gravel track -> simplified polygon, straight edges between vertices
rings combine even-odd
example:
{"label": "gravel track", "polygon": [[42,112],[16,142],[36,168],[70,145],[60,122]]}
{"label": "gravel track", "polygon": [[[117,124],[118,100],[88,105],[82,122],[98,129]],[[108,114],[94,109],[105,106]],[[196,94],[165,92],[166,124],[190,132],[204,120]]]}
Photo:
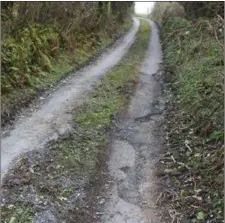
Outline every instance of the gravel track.
{"label": "gravel track", "polygon": [[91,65],[83,69],[77,73],[72,74],[57,86],[55,90],[43,101],[39,105],[34,105],[34,109],[30,109],[30,112],[16,121],[12,129],[4,136],[2,136],[1,145],[1,180],[10,167],[16,162],[15,159],[20,157],[25,152],[37,149],[43,148],[48,141],[55,139],[60,135],[70,131],[70,124],[72,121],[72,110],[82,103],[89,92],[98,84],[98,80],[110,69],[119,62],[122,57],[124,56],[131,46],[135,39],[136,34],[139,28],[139,19],[134,18],[133,26],[129,32],[121,39],[107,52],[102,55]]}

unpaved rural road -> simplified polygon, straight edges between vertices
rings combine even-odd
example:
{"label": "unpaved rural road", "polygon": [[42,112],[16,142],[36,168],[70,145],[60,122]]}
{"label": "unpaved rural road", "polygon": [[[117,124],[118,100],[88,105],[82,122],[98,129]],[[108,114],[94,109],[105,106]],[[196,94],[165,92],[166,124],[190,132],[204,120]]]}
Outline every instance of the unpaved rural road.
{"label": "unpaved rural road", "polygon": [[[127,113],[117,120],[116,126],[113,130],[110,146],[110,155],[107,163],[110,176],[113,180],[112,186],[105,192],[104,197],[107,199],[102,208],[101,223],[163,223],[160,217],[160,212],[155,207],[156,196],[158,181],[154,174],[156,162],[162,152],[164,138],[161,124],[162,124],[164,105],[164,100],[162,92],[163,88],[163,80],[161,68],[162,58],[162,53],[159,39],[157,26],[151,21],[148,22],[151,27],[151,35],[149,41],[149,47],[146,51],[146,57],[141,66],[141,74],[138,86],[128,108]],[[70,124],[72,120],[72,112],[74,108],[82,103],[87,95],[93,88],[97,84],[99,79],[122,58],[131,46],[135,39],[139,26],[139,20],[135,18],[133,26],[127,35],[120,41],[116,45],[110,52],[105,54],[89,67],[84,68],[79,74],[75,74],[70,76],[49,95],[43,103],[37,106],[35,111],[30,113],[23,118],[18,119],[13,128],[8,135],[2,137],[2,143],[1,166],[2,178],[12,165],[12,161],[23,153],[28,151],[42,148],[47,142],[70,130]]]}
{"label": "unpaved rural road", "polygon": [[132,28],[126,36],[116,44],[114,48],[108,53],[106,53],[93,64],[89,67],[85,67],[79,74],[76,73],[64,80],[64,85],[60,85],[45,101],[36,111],[26,115],[26,117],[20,118],[15,124],[14,129],[7,134],[7,136],[3,136],[1,143],[1,177],[2,179],[12,163],[13,160],[21,154],[28,151],[41,148],[50,140],[57,138],[60,134],[64,134],[70,130],[70,124],[72,120],[72,110],[84,100],[87,93],[91,91],[99,79],[122,58],[129,49],[133,42],[139,26],[139,20],[135,18]]}

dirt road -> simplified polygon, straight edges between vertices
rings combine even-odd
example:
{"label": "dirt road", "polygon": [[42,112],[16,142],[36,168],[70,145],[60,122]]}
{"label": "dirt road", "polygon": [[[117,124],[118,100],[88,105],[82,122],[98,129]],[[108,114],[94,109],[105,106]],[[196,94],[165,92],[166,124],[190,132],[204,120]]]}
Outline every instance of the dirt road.
{"label": "dirt road", "polygon": [[3,177],[12,163],[11,162],[21,154],[25,152],[41,148],[49,141],[56,138],[60,135],[70,131],[70,125],[72,118],[71,112],[77,105],[81,104],[88,92],[90,92],[97,83],[100,78],[121,59],[131,46],[135,38],[139,25],[139,21],[134,18],[134,23],[132,28],[126,36],[115,45],[113,49],[103,55],[94,63],[90,67],[86,67],[77,74],[76,73],[70,76],[61,83],[54,92],[51,93],[45,101],[32,108],[33,112],[30,112],[16,122],[13,130],[7,133],[7,135],[2,137],[1,146],[1,172]]}
{"label": "dirt road", "polygon": [[[34,211],[36,218],[31,222],[53,222],[70,222],[87,223],[91,222],[114,223],[163,223],[160,210],[156,209],[156,201],[158,194],[158,179],[155,175],[157,161],[163,152],[164,137],[162,124],[164,107],[163,86],[163,72],[161,68],[162,58],[161,46],[159,40],[158,29],[154,22],[147,20],[151,29],[151,34],[149,38],[149,44],[145,58],[140,68],[140,78],[136,89],[126,110],[116,118],[111,130],[107,161],[107,169],[101,177],[101,182],[96,181],[93,185],[89,183],[87,189],[80,188],[72,194],[75,204],[70,203],[69,199],[55,193],[51,186],[61,182],[50,178],[46,185],[42,185],[38,182],[32,181],[33,175],[37,174],[33,169],[29,170],[29,178],[24,185],[21,179],[11,178],[5,185],[5,190],[10,196],[11,190],[18,191],[23,187],[25,195],[29,195],[30,201],[36,209],[40,209],[39,201],[43,199],[43,188],[49,193],[53,193],[54,201],[41,203],[43,210]],[[125,37],[117,43],[111,51],[103,55],[90,67],[86,67],[78,74],[71,75],[66,79],[41,103],[33,107],[33,112],[25,112],[25,117],[18,119],[11,131],[2,138],[1,170],[4,175],[12,165],[12,161],[27,151],[38,150],[45,147],[46,143],[70,131],[73,117],[73,110],[82,103],[87,95],[97,85],[100,78],[110,69],[121,60],[133,43],[139,28],[139,19],[134,19],[133,27]],[[73,220],[80,219],[76,212],[69,220],[62,221],[69,210],[66,205],[73,210],[80,210],[79,215],[88,215],[88,220]],[[4,202],[5,208],[4,216],[8,217],[7,212],[11,213],[8,207],[14,205],[9,197],[5,196],[6,198]],[[94,191],[89,198],[82,198],[82,194],[87,197],[89,196],[89,189]],[[19,196],[17,206],[21,207],[21,196]],[[64,201],[68,204],[57,205]],[[34,213],[28,210],[28,216]],[[68,179],[62,178],[65,184]],[[29,200],[22,197],[23,202]],[[41,192],[41,198],[36,192]],[[66,212],[61,211],[66,206]],[[147,46],[148,35],[145,42]],[[137,38],[138,42],[144,41]],[[58,205],[59,209],[54,209]],[[18,210],[15,208],[14,214]]]}

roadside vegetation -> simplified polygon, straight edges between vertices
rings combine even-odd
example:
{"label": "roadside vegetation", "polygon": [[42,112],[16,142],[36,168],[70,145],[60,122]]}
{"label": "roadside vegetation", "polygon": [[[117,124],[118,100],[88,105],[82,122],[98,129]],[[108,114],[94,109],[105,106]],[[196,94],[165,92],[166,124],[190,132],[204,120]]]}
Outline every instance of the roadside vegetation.
{"label": "roadside vegetation", "polygon": [[176,2],[168,3],[157,3],[151,16],[151,18],[157,21],[161,29],[161,37],[164,53],[167,104],[167,108],[165,122],[167,137],[167,153],[161,163],[170,186],[160,195],[159,204],[167,204],[167,210],[174,222],[209,222],[218,223],[223,222],[224,216],[224,194],[223,190],[224,182],[224,71],[224,35],[223,2],[212,2],[208,3],[204,2]]}
{"label": "roadside vegetation", "polygon": [[133,10],[133,2],[31,2],[1,2],[1,10],[2,32],[1,41],[1,93],[2,97],[1,102],[1,117],[3,126],[13,118],[20,108],[26,105],[45,90],[53,86],[61,79],[73,71],[80,68],[100,53],[105,48],[111,44],[117,38],[131,27],[131,17]]}
{"label": "roadside vegetation", "polygon": [[3,194],[1,211],[2,222],[9,223],[15,222],[19,223],[33,222],[47,222],[51,218],[53,222],[91,222],[99,217],[95,212],[93,213],[87,212],[88,204],[94,210],[98,204],[90,205],[92,197],[83,190],[93,190],[93,181],[100,175],[104,168],[100,163],[105,163],[105,155],[109,137],[109,132],[114,118],[119,112],[123,110],[134,90],[139,76],[139,68],[142,61],[144,59],[149,40],[150,28],[147,21],[141,20],[140,30],[134,43],[125,57],[101,79],[101,83],[87,98],[84,104],[74,111],[74,120],[70,134],[62,136],[58,140],[50,142],[48,148],[43,151],[33,151],[26,154],[19,162],[17,167],[11,170],[3,183],[2,188]]}

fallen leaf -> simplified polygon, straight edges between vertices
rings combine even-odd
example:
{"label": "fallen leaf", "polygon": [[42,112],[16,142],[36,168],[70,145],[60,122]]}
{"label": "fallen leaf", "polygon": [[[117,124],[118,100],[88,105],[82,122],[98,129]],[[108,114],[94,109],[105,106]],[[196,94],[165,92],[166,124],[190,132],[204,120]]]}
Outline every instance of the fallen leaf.
{"label": "fallen leaf", "polygon": [[60,199],[62,201],[64,201],[69,200],[65,197],[62,196],[57,198]]}
{"label": "fallen leaf", "polygon": [[197,213],[197,219],[202,220],[206,219],[205,218],[205,213],[202,211],[201,211]]}

